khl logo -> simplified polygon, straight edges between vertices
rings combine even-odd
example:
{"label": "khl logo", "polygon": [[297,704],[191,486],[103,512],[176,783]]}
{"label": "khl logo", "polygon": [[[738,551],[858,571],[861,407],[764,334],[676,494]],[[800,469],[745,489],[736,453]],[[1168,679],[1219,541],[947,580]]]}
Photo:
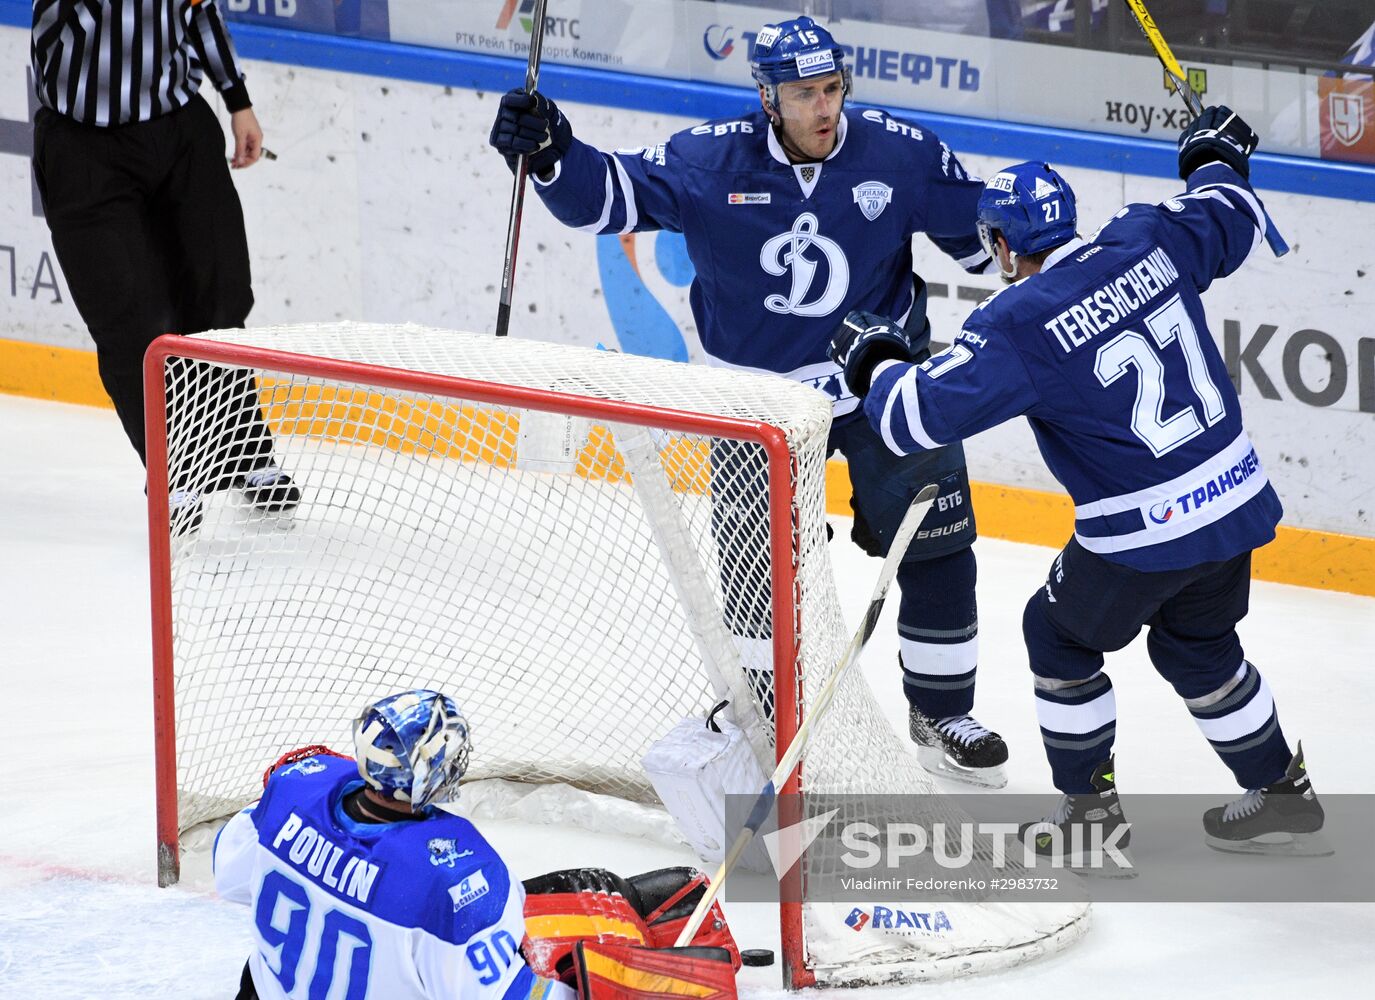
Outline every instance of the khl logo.
{"label": "khl logo", "polygon": [[714,60],[721,61],[729,57],[733,51],[735,42],[732,26],[724,26],[713,24],[708,26],[704,33],[703,41],[707,54]]}
{"label": "khl logo", "polygon": [[[848,292],[849,276],[848,260],[838,243],[819,234],[817,217],[808,211],[797,216],[791,229],[768,240],[761,249],[760,264],[769,275],[780,276],[791,271],[792,284],[788,297],[777,294],[769,295],[765,301],[766,308],[773,313],[812,317],[826,316],[837,310]],[[808,301],[820,262],[805,255],[814,246],[824,257],[829,271],[825,288],[818,298]]]}

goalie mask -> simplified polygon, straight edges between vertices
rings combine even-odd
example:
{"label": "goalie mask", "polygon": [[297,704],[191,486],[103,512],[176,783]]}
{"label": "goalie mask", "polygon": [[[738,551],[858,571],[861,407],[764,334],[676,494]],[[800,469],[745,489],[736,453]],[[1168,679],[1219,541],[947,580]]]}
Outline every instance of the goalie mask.
{"label": "goalie mask", "polygon": [[368,786],[389,799],[408,803],[414,808],[457,799],[459,781],[467,769],[471,746],[467,721],[451,698],[432,690],[411,690],[387,697],[364,709],[354,723],[353,734],[359,772]]}
{"label": "goalie mask", "polygon": [[1005,168],[987,181],[977,205],[977,231],[985,251],[998,261],[995,233],[1001,233],[1006,240],[1012,255],[1010,271],[1000,269],[1005,280],[1016,278],[1016,258],[1048,250],[1066,243],[1076,236],[1076,198],[1067,182],[1046,163],[1026,162]]}
{"label": "goalie mask", "polygon": [[844,51],[826,28],[819,25],[809,17],[805,16],[775,24],[768,24],[761,28],[755,39],[751,54],[751,70],[753,78],[762,90],[770,117],[776,120],[782,117],[782,108],[779,98],[779,84],[818,79],[837,73],[841,74],[844,95],[850,94],[852,78],[849,68],[844,64]]}

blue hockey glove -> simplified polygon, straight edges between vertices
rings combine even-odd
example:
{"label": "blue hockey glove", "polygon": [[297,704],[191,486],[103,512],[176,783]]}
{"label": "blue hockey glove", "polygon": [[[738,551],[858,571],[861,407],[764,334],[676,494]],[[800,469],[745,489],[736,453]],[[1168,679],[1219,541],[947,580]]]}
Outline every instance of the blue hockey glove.
{"label": "blue hockey glove", "polygon": [[833,336],[830,351],[831,358],[843,368],[846,382],[852,392],[860,399],[868,392],[874,370],[879,363],[886,360],[911,362],[913,358],[913,346],[907,331],[891,319],[860,310],[856,310],[849,313]]}
{"label": "blue hockey glove", "polygon": [[1180,179],[1186,179],[1195,170],[1207,163],[1219,161],[1231,167],[1243,177],[1249,177],[1249,158],[1258,146],[1259,138],[1247,123],[1224,105],[1205,109],[1202,114],[1183,130],[1178,141]]}
{"label": "blue hockey glove", "polygon": [[550,172],[571,146],[573,137],[570,124],[554,102],[537,91],[532,94],[521,90],[512,90],[503,95],[488,143],[504,155],[510,168],[514,171],[518,155],[525,154],[528,158],[528,167],[531,172],[541,175]]}

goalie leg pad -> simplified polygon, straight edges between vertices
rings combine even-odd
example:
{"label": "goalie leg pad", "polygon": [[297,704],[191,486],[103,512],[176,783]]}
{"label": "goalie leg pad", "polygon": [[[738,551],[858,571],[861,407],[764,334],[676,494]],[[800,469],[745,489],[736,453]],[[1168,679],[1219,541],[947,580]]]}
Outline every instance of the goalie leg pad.
{"label": "goalie leg pad", "polygon": [[573,975],[573,949],[578,942],[586,940],[644,945],[650,943],[650,933],[639,911],[640,903],[636,889],[629,881],[604,869],[587,868],[553,872],[523,882],[527,893],[524,909],[526,936],[522,948],[527,964],[536,975],[571,983]]}
{"label": "goalie leg pad", "polygon": [[[711,883],[708,877],[699,870],[689,867],[670,867],[631,877],[630,881],[638,893],[642,907],[641,912],[648,927],[650,946],[654,948],[671,948]],[[741,956],[718,900],[715,900],[690,943],[691,946],[721,949],[727,954],[733,969],[738,971],[741,966]]]}
{"label": "goalie leg pad", "polygon": [[723,949],[700,947],[651,949],[622,943],[580,941],[574,951],[574,967],[580,1000],[659,1000],[666,997],[692,997],[701,1000],[735,1000],[737,995],[731,958]]}

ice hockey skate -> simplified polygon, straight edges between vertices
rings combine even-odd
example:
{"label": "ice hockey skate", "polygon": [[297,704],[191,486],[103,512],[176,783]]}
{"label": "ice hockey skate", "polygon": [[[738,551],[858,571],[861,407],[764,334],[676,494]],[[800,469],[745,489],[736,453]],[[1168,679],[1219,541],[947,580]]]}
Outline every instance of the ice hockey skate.
{"label": "ice hockey skate", "polygon": [[235,479],[234,486],[242,491],[246,500],[254,509],[266,513],[284,513],[294,510],[301,500],[301,493],[288,474],[274,464],[269,464]]}
{"label": "ice hockey skate", "polygon": [[169,495],[169,523],[171,535],[175,537],[181,535],[191,535],[197,532],[203,522],[203,502],[201,494],[196,490],[177,489]]}
{"label": "ice hockey skate", "polygon": [[1326,817],[1308,778],[1301,742],[1281,781],[1249,792],[1226,805],[1210,809],[1204,815],[1205,840],[1209,847],[1222,852],[1287,856],[1328,856],[1335,852],[1321,831]]}
{"label": "ice hockey skate", "polygon": [[914,707],[909,707],[909,730],[911,738],[917,747],[917,756],[924,769],[940,776],[982,787],[1001,788],[1008,782],[1003,767],[1008,758],[1007,745],[999,735],[988,730],[970,715],[956,716],[937,720],[930,719]]}
{"label": "ice hockey skate", "polygon": [[1063,795],[1052,813],[1040,821],[1021,825],[1018,838],[1025,843],[1029,838],[1036,855],[1055,867],[1068,867],[1081,874],[1112,878],[1131,878],[1137,875],[1126,849],[1130,842],[1130,824],[1125,820],[1115,786],[1114,761],[1111,757],[1096,768],[1091,778],[1095,793]]}

